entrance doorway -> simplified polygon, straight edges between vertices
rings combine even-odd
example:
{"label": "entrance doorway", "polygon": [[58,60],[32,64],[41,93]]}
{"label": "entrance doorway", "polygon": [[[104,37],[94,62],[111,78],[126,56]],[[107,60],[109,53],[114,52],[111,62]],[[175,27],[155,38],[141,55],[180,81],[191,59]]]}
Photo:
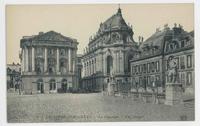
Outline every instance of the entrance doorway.
{"label": "entrance doorway", "polygon": [[63,79],[61,83],[61,88],[63,93],[66,93],[67,91],[67,85],[68,87],[67,80],[65,79]]}
{"label": "entrance doorway", "polygon": [[41,80],[40,78],[37,82],[37,91],[41,93],[44,93],[44,86],[42,78]]}

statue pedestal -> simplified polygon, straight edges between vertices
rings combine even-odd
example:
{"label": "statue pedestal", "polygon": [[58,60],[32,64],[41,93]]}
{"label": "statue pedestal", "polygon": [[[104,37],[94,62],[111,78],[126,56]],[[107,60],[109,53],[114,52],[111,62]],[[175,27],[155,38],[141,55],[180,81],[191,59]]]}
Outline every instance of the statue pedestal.
{"label": "statue pedestal", "polygon": [[181,104],[182,102],[182,87],[180,86],[183,86],[179,83],[167,83],[166,86],[165,100],[165,104],[168,105],[174,105]]}
{"label": "statue pedestal", "polygon": [[108,91],[108,95],[113,96],[114,96],[114,87],[115,83],[113,82],[109,82],[108,85],[108,89],[107,87]]}

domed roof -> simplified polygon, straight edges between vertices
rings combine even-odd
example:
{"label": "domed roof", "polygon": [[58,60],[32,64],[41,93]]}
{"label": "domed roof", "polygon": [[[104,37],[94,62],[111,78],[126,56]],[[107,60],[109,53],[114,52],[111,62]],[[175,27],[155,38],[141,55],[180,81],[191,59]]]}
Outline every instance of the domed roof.
{"label": "domed roof", "polygon": [[101,30],[105,31],[106,30],[110,30],[118,28],[131,29],[131,27],[127,25],[125,21],[122,16],[121,9],[119,8],[116,14],[115,14],[109,18],[103,23],[100,24],[100,26],[99,30]]}

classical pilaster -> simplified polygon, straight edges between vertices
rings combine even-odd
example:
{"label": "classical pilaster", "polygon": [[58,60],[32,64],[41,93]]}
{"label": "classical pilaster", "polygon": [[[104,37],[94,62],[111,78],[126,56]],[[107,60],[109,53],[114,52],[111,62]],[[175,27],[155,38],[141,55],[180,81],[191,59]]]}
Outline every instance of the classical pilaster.
{"label": "classical pilaster", "polygon": [[86,59],[86,76],[88,76],[88,71],[89,73],[88,66],[88,61]]}
{"label": "classical pilaster", "polygon": [[28,49],[29,48],[25,47],[25,71],[28,72],[28,64],[29,66],[28,61]]}
{"label": "classical pilaster", "polygon": [[23,47],[22,49],[22,70],[24,73],[25,69],[25,52]]}
{"label": "classical pilaster", "polygon": [[83,69],[82,70],[82,76],[85,77],[85,62],[82,62]]}
{"label": "classical pilaster", "polygon": [[59,60],[59,48],[57,48],[57,58],[56,62],[57,60],[56,65],[56,69],[58,73],[59,71],[59,63],[60,65]]}
{"label": "classical pilaster", "polygon": [[103,59],[103,71],[104,75],[107,75],[107,69],[106,71],[107,66],[107,62],[106,64],[107,60],[105,56],[106,55],[102,55]]}
{"label": "classical pilaster", "polygon": [[96,73],[96,58],[95,56],[94,63],[94,73]]}
{"label": "classical pilaster", "polygon": [[89,61],[89,75],[91,75],[91,61]]}
{"label": "classical pilaster", "polygon": [[114,73],[118,72],[117,71],[116,69],[117,67],[117,55],[116,57],[117,52],[115,52],[114,55],[113,65]]}
{"label": "classical pilaster", "polygon": [[74,74],[76,70],[75,71],[76,59],[76,50],[71,51],[73,52],[72,55],[73,59],[72,66],[72,70]]}
{"label": "classical pilaster", "polygon": [[118,51],[116,51],[115,54],[114,58],[115,56],[115,73],[118,73],[119,71],[119,60]]}
{"label": "classical pilaster", "polygon": [[71,61],[72,63],[71,54],[71,49],[68,49],[68,63],[69,67],[68,65],[69,71],[69,72],[73,71],[71,69]]}
{"label": "classical pilaster", "polygon": [[36,71],[35,70],[35,49],[36,48],[32,47],[32,72]]}
{"label": "classical pilaster", "polygon": [[121,49],[120,54],[120,73],[122,73],[123,75],[124,71],[124,53]]}
{"label": "classical pilaster", "polygon": [[95,68],[96,72],[99,71],[99,53],[96,57],[96,65],[95,63],[96,70]]}
{"label": "classical pilaster", "polygon": [[44,60],[45,58],[44,65],[44,72],[48,71],[47,70],[47,48],[45,46],[45,51]]}
{"label": "classical pilaster", "polygon": [[104,69],[104,65],[105,67],[104,63],[104,59],[103,54],[100,54],[101,61],[100,68],[103,74],[105,72]]}

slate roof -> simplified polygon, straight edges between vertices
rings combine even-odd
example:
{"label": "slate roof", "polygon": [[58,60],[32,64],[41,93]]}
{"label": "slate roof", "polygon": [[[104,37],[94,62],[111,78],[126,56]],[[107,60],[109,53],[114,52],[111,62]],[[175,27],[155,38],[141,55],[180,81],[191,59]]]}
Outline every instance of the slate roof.
{"label": "slate roof", "polygon": [[[139,50],[140,55],[139,59],[151,57],[160,54],[166,53],[166,45],[170,43],[170,42],[177,41],[179,42],[179,47],[180,45],[180,41],[181,41],[187,37],[190,37],[188,38],[192,39],[194,35],[194,31],[188,32],[184,31],[184,29],[176,27],[175,27],[171,29],[168,27],[161,31],[157,31],[147,39],[139,45],[138,52]],[[150,49],[154,48],[157,50],[153,53],[151,52],[152,50]],[[147,53],[144,53],[145,52]]]}

